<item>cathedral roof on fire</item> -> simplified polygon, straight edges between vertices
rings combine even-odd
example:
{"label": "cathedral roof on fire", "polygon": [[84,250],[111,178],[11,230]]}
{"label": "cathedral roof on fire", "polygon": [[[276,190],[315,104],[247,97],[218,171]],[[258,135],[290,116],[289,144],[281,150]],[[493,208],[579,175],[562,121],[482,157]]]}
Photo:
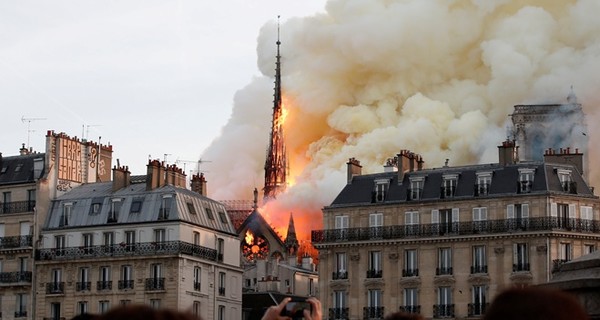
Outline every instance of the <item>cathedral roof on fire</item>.
{"label": "cathedral roof on fire", "polygon": [[264,218],[257,209],[254,209],[248,216],[238,229],[237,231],[243,238],[245,230],[249,230],[255,234],[263,234],[268,233],[272,239],[276,240],[280,247],[284,248],[284,243],[280,236],[270,225]]}
{"label": "cathedral roof on fire", "polygon": [[[114,191],[112,182],[103,182],[80,185],[54,200],[45,225],[45,229],[62,229],[115,224],[133,224],[157,222],[163,223],[176,222],[183,222],[205,227],[226,233],[236,235],[234,227],[229,219],[223,204],[187,189],[170,185],[148,190],[145,183],[133,183],[128,186]],[[68,223],[65,225],[64,210],[65,204],[72,207]],[[115,207],[118,214],[112,213]]]}
{"label": "cathedral roof on fire", "polygon": [[[478,175],[489,173],[490,182],[486,192],[486,196],[498,196],[521,193],[519,185],[520,181],[520,174],[525,170],[533,173],[533,179],[526,192],[531,194],[566,193],[589,197],[596,197],[575,165],[536,161],[502,165],[498,163],[451,167],[445,166],[440,168],[424,169],[400,174],[396,171],[359,175],[354,176],[333,201],[330,207],[340,207],[360,204],[379,203],[399,203],[412,201],[410,195],[412,181],[421,180],[422,184],[419,189],[419,201],[438,200],[444,198],[442,189],[444,179],[454,176],[457,184],[453,186],[452,199],[463,199],[472,198],[477,195]],[[382,199],[376,199],[376,184],[385,183],[387,189]],[[568,186],[561,182],[558,172],[568,172],[570,181]]]}

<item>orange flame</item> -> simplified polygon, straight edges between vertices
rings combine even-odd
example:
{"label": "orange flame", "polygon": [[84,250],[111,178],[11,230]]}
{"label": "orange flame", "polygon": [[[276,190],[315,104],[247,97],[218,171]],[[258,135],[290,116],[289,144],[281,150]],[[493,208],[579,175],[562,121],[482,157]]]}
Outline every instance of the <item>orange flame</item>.
{"label": "orange flame", "polygon": [[250,245],[253,244],[254,240],[254,237],[251,231],[249,230],[246,231],[245,239],[246,243]]}

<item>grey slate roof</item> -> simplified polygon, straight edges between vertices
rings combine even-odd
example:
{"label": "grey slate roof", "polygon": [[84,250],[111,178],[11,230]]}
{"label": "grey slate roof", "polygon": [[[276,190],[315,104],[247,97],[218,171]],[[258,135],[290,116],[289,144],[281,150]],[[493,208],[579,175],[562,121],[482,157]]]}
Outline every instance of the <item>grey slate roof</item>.
{"label": "grey slate roof", "polygon": [[[77,228],[104,225],[165,222],[174,221],[182,221],[230,234],[237,235],[233,226],[226,213],[225,207],[220,203],[190,190],[169,185],[164,186],[147,192],[145,183],[136,183],[113,192],[112,187],[112,182],[102,182],[100,183],[85,184],[71,190],[53,201],[44,229]],[[159,219],[163,195],[173,195],[174,199],[171,204],[168,217]],[[111,206],[113,199],[121,199],[121,207],[114,223],[108,223]],[[63,214],[63,207],[65,203],[71,203],[73,208],[67,226],[64,225]],[[141,212],[131,212],[132,204],[137,201],[141,201]],[[92,213],[92,206],[95,202],[101,205],[98,213]],[[188,203],[193,206],[195,213],[189,212]],[[220,212],[225,216],[225,223],[221,221]],[[209,209],[213,213],[209,216],[207,212]]]}
{"label": "grey slate roof", "polygon": [[5,157],[0,157],[0,185],[6,185],[33,182],[44,174],[43,170],[34,175],[34,159],[42,159],[42,163],[45,158],[45,153],[36,153],[34,154]]}
{"label": "grey slate roof", "polygon": [[329,207],[338,207],[360,205],[375,203],[373,196],[376,180],[389,179],[389,187],[384,201],[379,203],[397,203],[408,202],[407,196],[410,185],[410,177],[425,177],[421,199],[418,201],[440,201],[443,175],[448,174],[458,174],[458,180],[455,193],[451,199],[465,199],[474,197],[478,172],[493,172],[489,192],[485,197],[490,197],[506,195],[515,195],[518,191],[519,169],[524,168],[535,169],[534,179],[530,194],[551,193],[551,192],[564,193],[556,171],[557,167],[570,170],[572,180],[577,186],[576,195],[581,196],[595,197],[592,191],[578,171],[573,165],[537,162],[523,162],[511,165],[487,164],[427,169],[405,173],[402,182],[398,183],[398,172],[386,172],[354,176],[349,184],[344,187]]}

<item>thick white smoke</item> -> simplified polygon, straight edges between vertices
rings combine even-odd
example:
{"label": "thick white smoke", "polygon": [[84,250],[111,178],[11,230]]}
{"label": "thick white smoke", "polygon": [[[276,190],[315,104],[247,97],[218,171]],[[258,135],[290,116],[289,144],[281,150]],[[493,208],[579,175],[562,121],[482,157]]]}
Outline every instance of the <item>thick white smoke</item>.
{"label": "thick white smoke", "polygon": [[[448,157],[452,165],[497,161],[497,145],[506,138],[506,127],[515,104],[542,103],[564,103],[572,85],[590,124],[595,123],[600,97],[596,92],[600,84],[600,21],[595,14],[600,11],[600,0],[567,1],[411,0],[332,0],[327,3],[325,13],[310,17],[291,19],[281,25],[283,87],[286,107],[289,111],[285,127],[293,184],[288,191],[266,209],[275,225],[287,225],[290,212],[294,212],[297,229],[320,228],[320,208],[329,204],[345,184],[345,162],[352,156],[361,161],[363,172],[380,172],[386,158],[394,156],[401,149],[408,149],[423,156],[426,167],[441,166]],[[236,95],[232,116],[222,133],[204,153],[203,158],[213,161],[207,165],[210,196],[217,199],[251,199],[253,187],[263,187],[263,169],[271,115],[275,58],[276,24],[272,22],[263,26],[258,39],[258,64],[265,77],[256,79]],[[590,146],[595,145],[599,134],[597,127],[590,125]],[[599,181],[596,172],[592,171],[592,183]],[[590,150],[591,163],[599,157]],[[300,214],[308,214],[306,219],[299,218]]]}

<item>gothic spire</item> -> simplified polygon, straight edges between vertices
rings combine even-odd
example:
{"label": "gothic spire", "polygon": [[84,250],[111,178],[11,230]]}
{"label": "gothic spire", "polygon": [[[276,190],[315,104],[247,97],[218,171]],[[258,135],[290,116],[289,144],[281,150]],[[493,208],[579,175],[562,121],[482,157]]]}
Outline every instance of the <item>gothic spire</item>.
{"label": "gothic spire", "polygon": [[287,234],[284,243],[288,252],[288,254],[293,255],[297,254],[299,247],[299,243],[296,236],[295,228],[294,224],[293,215],[294,214],[290,213],[290,217]]}

